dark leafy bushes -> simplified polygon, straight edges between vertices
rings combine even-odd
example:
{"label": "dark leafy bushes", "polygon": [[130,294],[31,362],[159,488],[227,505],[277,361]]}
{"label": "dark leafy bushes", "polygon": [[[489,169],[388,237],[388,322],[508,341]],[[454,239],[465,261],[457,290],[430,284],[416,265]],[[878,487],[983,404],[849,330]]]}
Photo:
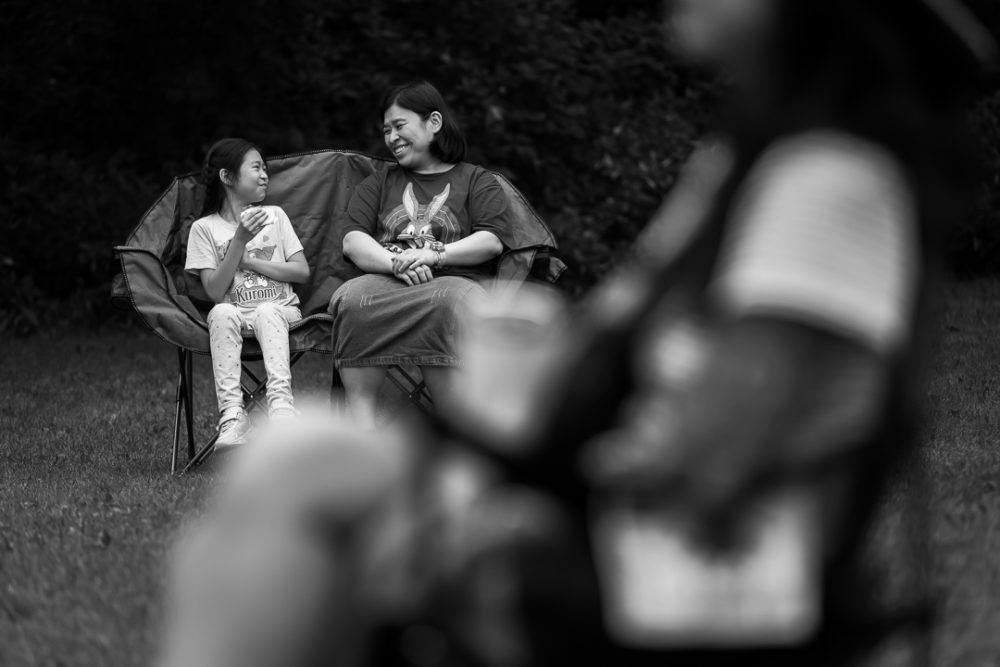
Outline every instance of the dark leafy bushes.
{"label": "dark leafy bushes", "polygon": [[[681,66],[668,52],[650,0],[598,3],[567,0],[218,0],[209,4],[192,0],[93,0],[62,4],[9,0],[0,14],[0,88],[5,92],[0,115],[0,233],[8,242],[0,251],[0,328],[29,332],[57,313],[62,317],[91,313],[102,305],[112,270],[110,253],[174,174],[195,168],[208,145],[219,136],[242,135],[257,141],[273,154],[327,146],[381,152],[376,104],[382,90],[402,80],[426,77],[442,87],[466,127],[472,160],[506,173],[553,226],[570,267],[566,287],[577,293],[608,271],[655,208],[705,125],[712,85]],[[1000,190],[994,178],[983,197],[979,218],[965,229],[957,251],[974,266],[991,267],[998,236],[986,222],[997,209]],[[982,103],[974,118],[992,142],[1000,138],[996,97]]]}

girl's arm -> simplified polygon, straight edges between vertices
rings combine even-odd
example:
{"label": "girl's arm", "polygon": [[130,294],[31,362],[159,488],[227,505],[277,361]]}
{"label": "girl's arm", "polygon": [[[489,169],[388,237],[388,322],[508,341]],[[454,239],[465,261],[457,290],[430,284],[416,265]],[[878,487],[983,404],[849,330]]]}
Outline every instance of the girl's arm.
{"label": "girl's arm", "polygon": [[216,269],[203,269],[200,273],[201,282],[208,296],[216,303],[222,303],[233,282],[235,274],[240,265],[242,257],[245,251],[247,241],[242,239],[238,233],[231,242],[224,258]]}
{"label": "girl's arm", "polygon": [[[444,266],[476,266],[492,260],[501,254],[503,250],[503,244],[498,237],[491,232],[485,231],[478,231],[458,241],[445,245]],[[439,259],[439,254],[428,248],[405,252],[396,259],[396,271],[401,272],[422,266],[435,267]]]}
{"label": "girl's arm", "polygon": [[271,261],[250,257],[245,248],[239,268],[255,272],[278,281],[293,283],[303,283],[309,278],[310,269],[302,251],[297,252],[283,262]]}
{"label": "girl's arm", "polygon": [[392,259],[394,255],[380,244],[370,235],[361,231],[350,231],[345,236],[343,242],[343,252],[358,268],[367,273],[386,274],[394,274]]}
{"label": "girl's arm", "polygon": [[252,239],[266,226],[268,217],[262,209],[255,210],[245,219],[241,220],[231,241],[222,262],[214,269],[204,269],[199,273],[204,288],[208,296],[216,303],[222,303],[232,284],[236,270],[240,267],[247,244]]}

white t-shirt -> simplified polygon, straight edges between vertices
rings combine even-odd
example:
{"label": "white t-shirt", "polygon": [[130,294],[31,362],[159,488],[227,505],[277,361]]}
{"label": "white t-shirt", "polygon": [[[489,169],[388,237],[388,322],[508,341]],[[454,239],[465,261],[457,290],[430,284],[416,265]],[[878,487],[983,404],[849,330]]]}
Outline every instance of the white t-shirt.
{"label": "white t-shirt", "polygon": [[[188,242],[185,269],[198,275],[203,269],[216,269],[224,258],[236,231],[236,224],[227,221],[218,214],[213,214],[195,221],[191,229]],[[282,306],[296,306],[300,301],[289,283],[276,280],[252,271],[236,270],[233,282],[226,294],[225,302],[236,305],[243,311],[251,311],[261,303],[272,302]],[[269,224],[253,239],[247,244],[247,250],[253,258],[282,263],[304,249],[285,212],[278,206],[266,206],[262,208],[269,216]]]}
{"label": "white t-shirt", "polygon": [[717,274],[710,292],[725,311],[736,317],[751,315],[778,316],[844,335],[879,353],[891,353],[907,342],[920,271],[917,210],[910,184],[897,160],[877,145],[842,133],[814,131],[784,140],[768,150],[751,172],[734,206],[734,219],[722,247]]}

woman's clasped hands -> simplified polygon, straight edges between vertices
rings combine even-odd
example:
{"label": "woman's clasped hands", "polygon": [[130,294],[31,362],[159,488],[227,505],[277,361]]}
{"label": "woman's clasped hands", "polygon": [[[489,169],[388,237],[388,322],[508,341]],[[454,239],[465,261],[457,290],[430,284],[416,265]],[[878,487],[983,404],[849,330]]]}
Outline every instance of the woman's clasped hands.
{"label": "woman's clasped hands", "polygon": [[437,254],[429,249],[412,248],[392,256],[392,267],[394,275],[409,286],[428,283],[435,277],[431,268],[437,261]]}

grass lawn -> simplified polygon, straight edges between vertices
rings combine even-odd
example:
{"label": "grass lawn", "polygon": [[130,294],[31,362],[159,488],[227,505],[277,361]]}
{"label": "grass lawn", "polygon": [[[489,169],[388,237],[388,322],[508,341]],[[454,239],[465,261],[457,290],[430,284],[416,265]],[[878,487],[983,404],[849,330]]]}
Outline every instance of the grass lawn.
{"label": "grass lawn", "polygon": [[[170,347],[137,327],[116,327],[105,333],[62,333],[49,337],[0,341],[0,604],[0,666],[106,666],[147,664],[156,641],[164,558],[174,531],[195,511],[214,481],[210,472],[175,479],[169,475],[169,441],[171,436],[176,356]],[[1000,328],[1000,281],[956,285],[950,290],[929,397],[925,453],[930,482],[923,490],[912,485],[897,491],[875,540],[890,543],[906,530],[898,525],[908,515],[893,508],[918,491],[931,516],[933,561],[930,575],[942,609],[935,640],[933,665],[961,667],[1000,666],[1000,547],[1000,346],[995,342]],[[295,394],[325,400],[330,358],[309,354],[295,369]],[[214,400],[206,358],[196,357],[198,415],[195,429],[205,437],[214,426]]]}

